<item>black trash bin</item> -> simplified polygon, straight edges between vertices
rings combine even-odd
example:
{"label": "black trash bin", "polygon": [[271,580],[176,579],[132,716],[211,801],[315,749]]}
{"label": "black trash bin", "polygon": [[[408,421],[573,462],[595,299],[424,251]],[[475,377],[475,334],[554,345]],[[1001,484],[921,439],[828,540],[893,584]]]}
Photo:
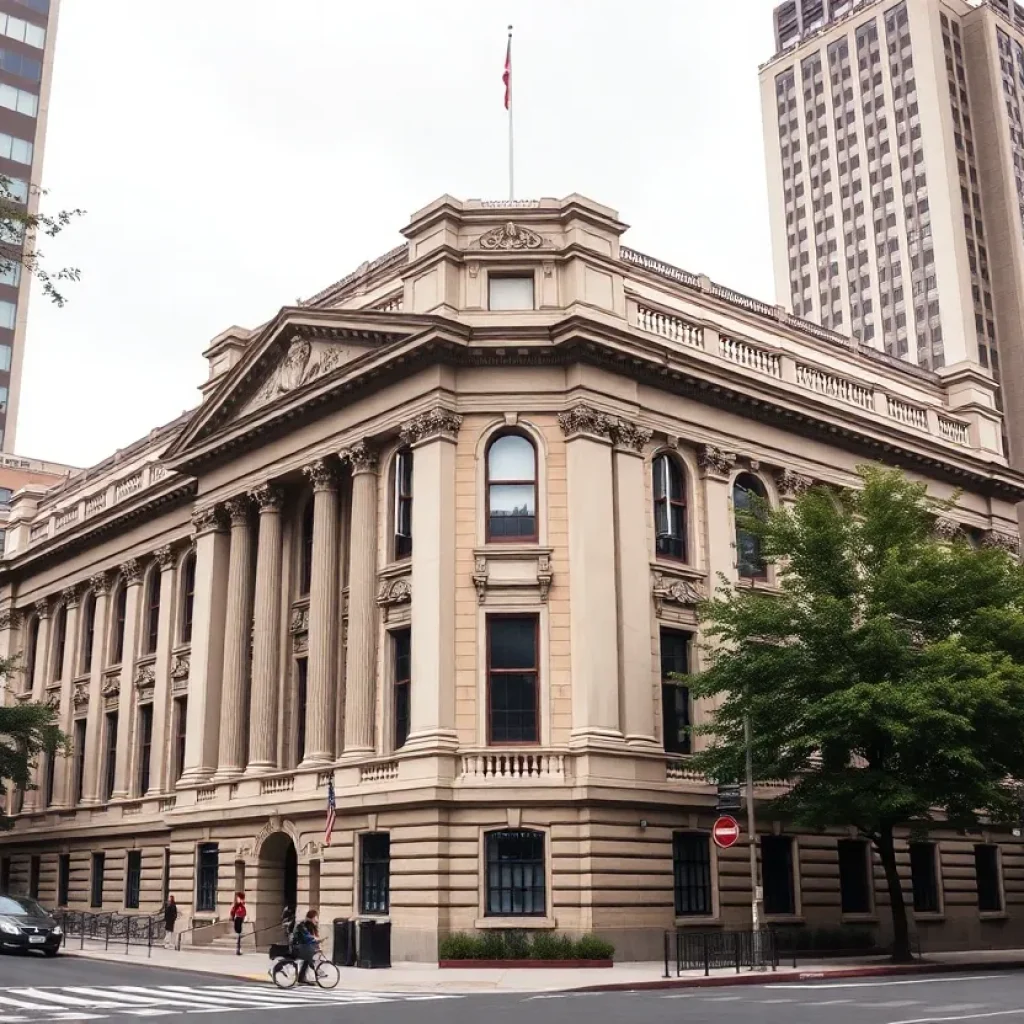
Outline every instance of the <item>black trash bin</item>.
{"label": "black trash bin", "polygon": [[359,936],[358,967],[368,969],[391,968],[391,922],[381,922],[373,920],[359,921],[358,932]]}
{"label": "black trash bin", "polygon": [[355,965],[356,959],[355,934],[355,922],[344,918],[333,919],[333,962],[340,966],[351,967]]}

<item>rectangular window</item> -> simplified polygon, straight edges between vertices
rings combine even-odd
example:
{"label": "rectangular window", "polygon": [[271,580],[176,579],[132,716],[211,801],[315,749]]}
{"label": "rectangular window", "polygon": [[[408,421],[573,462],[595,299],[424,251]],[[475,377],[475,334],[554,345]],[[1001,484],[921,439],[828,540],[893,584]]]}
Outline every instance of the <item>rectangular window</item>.
{"label": "rectangular window", "polygon": [[[31,165],[33,156],[33,146],[32,142],[0,132],[0,158],[24,164]],[[4,54],[0,50],[0,60]]]}
{"label": "rectangular window", "polygon": [[56,773],[58,769],[58,765],[56,755],[52,752],[47,752],[44,757],[45,786],[44,797],[44,807],[49,808],[53,803]]}
{"label": "rectangular window", "polygon": [[200,912],[213,912],[216,907],[219,856],[218,843],[205,843],[199,845],[197,852],[197,873],[196,910]]}
{"label": "rectangular window", "polygon": [[1000,882],[1000,868],[998,847],[987,844],[977,844],[974,849],[978,902],[979,912],[999,912],[1003,910],[1002,890]]}
{"label": "rectangular window", "polygon": [[710,839],[706,834],[690,833],[673,833],[673,846],[674,902],[676,916],[707,916],[713,913],[710,858]]}
{"label": "rectangular window", "polygon": [[538,621],[536,616],[490,616],[488,620],[488,657],[489,744],[530,744],[539,742],[537,633]]}
{"label": "rectangular window", "polygon": [[546,891],[544,834],[532,831],[516,830],[489,833],[486,837],[487,888],[485,906],[485,916],[528,916],[543,917],[546,912]]}
{"label": "rectangular window", "polygon": [[410,727],[411,663],[411,628],[405,628],[391,632],[394,681],[394,746],[396,750],[404,746],[408,738]]}
{"label": "rectangular window", "polygon": [[141,877],[142,867],[142,852],[138,850],[127,851],[126,866],[125,895],[125,907],[129,909],[138,909],[140,904]]}
{"label": "rectangular window", "polygon": [[34,93],[16,88],[8,84],[0,83],[0,106],[26,115],[30,117],[36,117],[38,110],[38,96]]}
{"label": "rectangular window", "polygon": [[109,801],[113,795],[115,782],[118,723],[118,711],[106,713],[105,720],[106,755],[105,766],[105,772],[104,801]]}
{"label": "rectangular window", "polygon": [[916,913],[938,913],[940,909],[937,864],[937,846],[929,842],[910,842],[909,847],[913,894],[913,908]]}
{"label": "rectangular window", "polygon": [[58,907],[66,907],[69,901],[70,875],[70,854],[60,854],[58,858],[57,903]]}
{"label": "rectangular window", "polygon": [[0,371],[5,372],[9,372],[11,367],[12,351],[11,346],[4,344],[0,344]]}
{"label": "rectangular window", "polygon": [[28,894],[33,899],[39,899],[41,865],[41,858],[38,854],[30,856],[29,875],[29,883]]}
{"label": "rectangular window", "polygon": [[390,837],[388,833],[367,833],[360,836],[360,913],[365,914],[389,914],[390,901],[389,886],[390,876]]}
{"label": "rectangular window", "polygon": [[762,878],[765,913],[769,915],[790,915],[795,913],[795,899],[793,869],[793,853],[791,836],[761,836]]}
{"label": "rectangular window", "polygon": [[91,855],[90,905],[93,909],[103,907],[103,897],[105,862],[105,854],[101,852],[96,852]]}
{"label": "rectangular window", "polygon": [[17,308],[15,303],[4,300],[0,300],[0,328],[13,329],[15,325]]}
{"label": "rectangular window", "polygon": [[871,874],[868,844],[861,840],[839,840],[838,851],[842,914],[868,914],[872,911],[871,892]]}
{"label": "rectangular window", "polygon": [[162,888],[162,905],[167,906],[170,890],[170,848],[164,848],[163,853]]}
{"label": "rectangular window", "polygon": [[305,757],[306,749],[306,719],[308,696],[308,660],[304,658],[296,661],[296,685],[297,689],[296,698],[296,763],[301,763]]}
{"label": "rectangular window", "polygon": [[0,70],[37,82],[41,81],[42,65],[40,61],[21,54],[21,53],[0,49]]}
{"label": "rectangular window", "polygon": [[489,310],[534,310],[534,278],[532,274],[510,275],[490,274],[488,278]]}
{"label": "rectangular window", "polygon": [[11,864],[11,860],[10,856],[0,857],[0,891],[6,893],[10,893]]}
{"label": "rectangular window", "polygon": [[179,697],[174,700],[174,744],[172,749],[173,763],[173,779],[176,783],[181,777],[184,769],[187,720],[187,697]]}
{"label": "rectangular window", "polygon": [[411,450],[403,449],[398,452],[395,463],[394,492],[394,559],[402,559],[410,557],[412,553],[412,518],[413,482],[412,478],[413,468],[413,456]]}
{"label": "rectangular window", "polygon": [[141,705],[139,712],[139,781],[138,794],[144,797],[150,787],[150,768],[152,745],[153,721],[153,704]]}
{"label": "rectangular window", "polygon": [[691,738],[690,695],[688,685],[673,676],[687,676],[689,671],[689,654],[691,634],[663,628],[660,633],[661,665],[662,724],[664,749],[669,753],[689,754],[691,750]]}
{"label": "rectangular window", "polygon": [[86,733],[86,719],[79,719],[74,722],[73,739],[74,773],[74,796],[76,804],[81,803],[84,793],[84,776]]}

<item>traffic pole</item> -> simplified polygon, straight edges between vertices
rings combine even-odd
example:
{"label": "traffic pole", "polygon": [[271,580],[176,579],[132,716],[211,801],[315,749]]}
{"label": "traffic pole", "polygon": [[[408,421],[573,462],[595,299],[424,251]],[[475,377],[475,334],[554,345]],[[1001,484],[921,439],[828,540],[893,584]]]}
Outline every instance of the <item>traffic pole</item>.
{"label": "traffic pole", "polygon": [[754,802],[751,726],[749,714],[744,720],[745,757],[746,765],[746,804],[751,895],[752,933],[752,953],[753,969],[764,970],[761,946],[760,925],[760,901],[761,892],[758,882],[758,869],[756,844],[757,840]]}

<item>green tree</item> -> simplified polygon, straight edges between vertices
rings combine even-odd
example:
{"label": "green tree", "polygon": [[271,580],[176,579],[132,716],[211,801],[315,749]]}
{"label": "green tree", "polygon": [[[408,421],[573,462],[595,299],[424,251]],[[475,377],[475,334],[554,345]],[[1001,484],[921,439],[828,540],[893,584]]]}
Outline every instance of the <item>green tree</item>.
{"label": "green tree", "polygon": [[874,845],[884,870],[891,906],[895,960],[910,958],[908,919],[896,862],[894,831],[899,828],[922,829],[940,821],[954,827],[1015,821],[1018,810],[1008,779],[1024,777],[1024,575],[1018,560],[998,548],[973,548],[964,537],[945,542],[936,537],[936,524],[953,505],[930,498],[925,485],[912,482],[897,470],[861,468],[862,487],[837,493],[817,486],[800,495],[791,510],[760,507],[741,523],[760,537],[766,560],[776,566],[777,594],[725,582],[701,610],[710,656],[710,670],[691,681],[694,696],[720,699],[720,707],[704,730],[712,739],[693,765],[715,780],[743,778],[745,719],[752,721],[752,753],[756,778],[791,780],[792,787],[770,805],[772,816],[812,830],[853,826]]}

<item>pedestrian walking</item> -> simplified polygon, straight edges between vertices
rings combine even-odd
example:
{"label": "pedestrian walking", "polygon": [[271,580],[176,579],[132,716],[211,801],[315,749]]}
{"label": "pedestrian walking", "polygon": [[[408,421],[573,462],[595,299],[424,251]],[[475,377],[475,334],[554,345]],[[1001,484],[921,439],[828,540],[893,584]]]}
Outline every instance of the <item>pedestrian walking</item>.
{"label": "pedestrian walking", "polygon": [[243,924],[246,918],[247,912],[245,901],[245,896],[243,892],[235,892],[234,901],[230,911],[230,916],[236,936],[236,954],[241,956],[241,945]]}
{"label": "pedestrian walking", "polygon": [[178,913],[178,909],[173,895],[169,895],[167,902],[163,910],[165,931],[164,942],[164,948],[170,949],[174,948],[174,935]]}

